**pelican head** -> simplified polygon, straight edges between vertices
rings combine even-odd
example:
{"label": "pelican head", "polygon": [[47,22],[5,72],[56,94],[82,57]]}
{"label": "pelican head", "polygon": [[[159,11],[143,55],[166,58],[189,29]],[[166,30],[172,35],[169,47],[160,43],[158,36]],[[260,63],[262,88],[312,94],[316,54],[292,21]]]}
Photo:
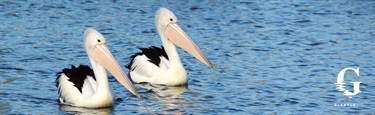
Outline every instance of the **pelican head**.
{"label": "pelican head", "polygon": [[159,33],[164,35],[160,35],[162,39],[166,39],[170,42],[182,48],[201,62],[210,67],[213,69],[215,69],[211,62],[207,59],[203,53],[191,39],[181,28],[177,23],[178,21],[174,13],[167,9],[162,7],[157,12],[155,20],[155,24],[157,29]]}
{"label": "pelican head", "polygon": [[119,82],[133,94],[139,98],[140,98],[140,96],[136,91],[132,83],[126,75],[109,50],[106,45],[106,41],[104,37],[97,31],[91,28],[90,28],[85,31],[84,38],[84,45],[89,57],[92,62],[93,66],[101,66],[108,70],[116,79]]}

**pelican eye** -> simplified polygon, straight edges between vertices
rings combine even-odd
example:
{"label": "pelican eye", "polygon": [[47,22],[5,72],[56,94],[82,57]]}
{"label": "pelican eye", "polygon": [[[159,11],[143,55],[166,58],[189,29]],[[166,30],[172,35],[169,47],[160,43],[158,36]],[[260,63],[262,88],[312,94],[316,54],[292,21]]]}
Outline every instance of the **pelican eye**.
{"label": "pelican eye", "polygon": [[170,17],[170,21],[173,21],[172,17],[171,19]]}
{"label": "pelican eye", "polygon": [[98,38],[97,42],[101,42],[100,38],[99,40]]}

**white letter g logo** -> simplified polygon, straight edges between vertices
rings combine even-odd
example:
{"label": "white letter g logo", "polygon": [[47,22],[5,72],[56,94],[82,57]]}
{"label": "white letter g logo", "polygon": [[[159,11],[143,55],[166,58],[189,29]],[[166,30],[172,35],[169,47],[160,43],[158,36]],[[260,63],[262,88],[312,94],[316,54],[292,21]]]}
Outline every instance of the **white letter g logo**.
{"label": "white letter g logo", "polygon": [[352,98],[352,96],[356,95],[361,92],[360,89],[360,83],[363,83],[361,82],[352,82],[354,87],[353,88],[354,92],[350,92],[350,91],[345,89],[344,82],[344,75],[347,70],[353,70],[357,75],[358,77],[359,75],[359,68],[356,69],[352,68],[344,68],[344,69],[340,71],[337,77],[337,81],[336,85],[338,90],[344,92],[344,95],[350,97],[348,98]]}

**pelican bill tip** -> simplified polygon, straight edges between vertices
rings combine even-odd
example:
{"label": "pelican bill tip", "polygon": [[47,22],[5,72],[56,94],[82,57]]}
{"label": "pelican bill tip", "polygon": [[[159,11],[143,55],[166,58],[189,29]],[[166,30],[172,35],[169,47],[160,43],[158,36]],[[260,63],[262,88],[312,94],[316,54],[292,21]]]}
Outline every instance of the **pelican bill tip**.
{"label": "pelican bill tip", "polygon": [[216,67],[212,65],[211,64],[211,68],[214,70],[216,70]]}

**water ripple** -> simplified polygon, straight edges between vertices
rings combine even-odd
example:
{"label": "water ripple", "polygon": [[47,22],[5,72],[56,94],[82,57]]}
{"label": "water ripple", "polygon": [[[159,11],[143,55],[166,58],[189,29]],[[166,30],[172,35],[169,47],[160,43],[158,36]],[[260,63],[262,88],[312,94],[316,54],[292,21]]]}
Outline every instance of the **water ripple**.
{"label": "water ripple", "polygon": [[[339,114],[364,114],[373,113],[375,94],[373,89],[375,65],[374,26],[374,1],[262,1],[240,2],[214,1],[182,1],[178,2],[158,1],[147,2],[141,1],[83,1],[79,2],[65,1],[42,2],[38,1],[29,2],[23,1],[4,1],[0,3],[1,8],[0,37],[2,41],[0,45],[0,114],[59,113],[64,114],[124,114],[128,113],[139,114],[292,114],[326,113]],[[189,54],[178,48],[182,62],[188,73],[189,79],[189,87],[150,86],[149,84],[136,84],[137,89],[142,96],[142,100],[132,97],[113,77],[109,77],[110,84],[116,95],[114,108],[90,109],[58,105],[57,100],[57,90],[54,86],[55,74],[65,68],[74,65],[82,64],[89,65],[88,57],[82,45],[82,38],[83,32],[88,26],[99,30],[107,39],[107,44],[121,65],[127,65],[130,55],[136,53],[139,47],[160,46],[161,42],[154,26],[154,16],[157,9],[162,6],[171,9],[179,19],[179,24],[201,49],[212,63],[218,68],[214,71],[202,64]],[[345,67],[360,67],[360,77],[348,72],[345,78],[345,83],[356,80],[362,81],[360,93],[351,99],[346,98],[341,92],[335,90],[335,83],[338,72]],[[359,107],[339,107],[333,105],[342,103],[356,103]],[[348,89],[354,86],[347,85]]]}

